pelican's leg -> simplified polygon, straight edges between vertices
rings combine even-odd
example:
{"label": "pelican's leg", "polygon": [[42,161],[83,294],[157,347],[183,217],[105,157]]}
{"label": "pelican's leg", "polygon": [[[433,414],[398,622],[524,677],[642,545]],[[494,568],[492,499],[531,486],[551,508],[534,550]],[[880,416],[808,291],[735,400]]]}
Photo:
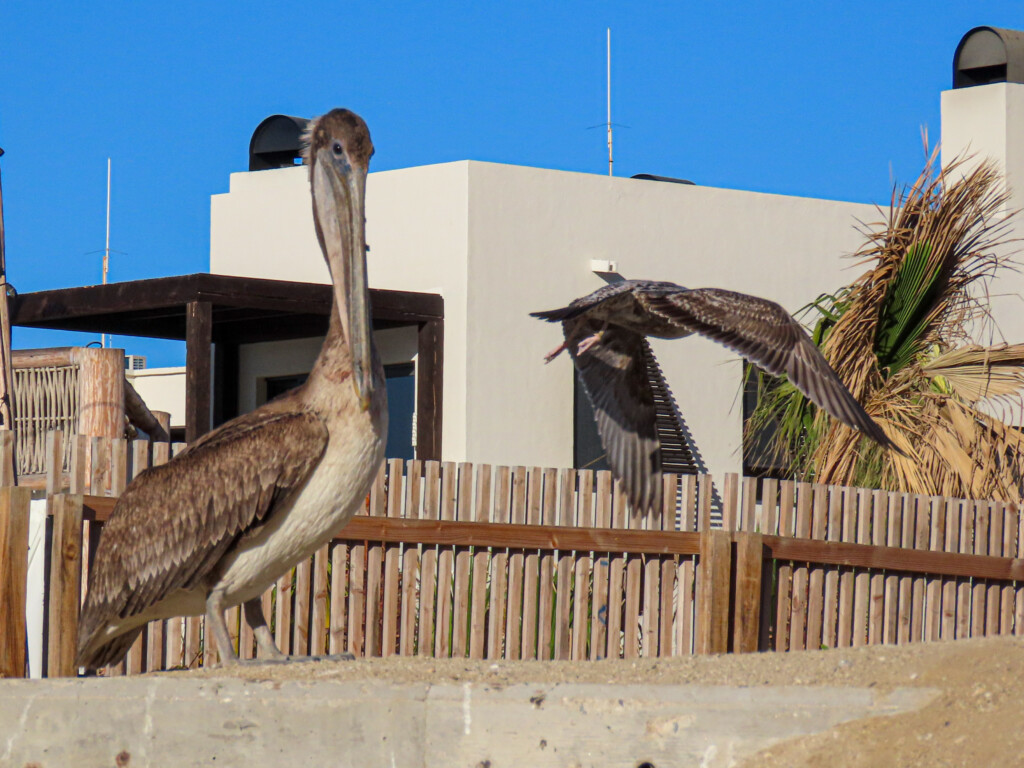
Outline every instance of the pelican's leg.
{"label": "pelican's leg", "polygon": [[238,656],[234,648],[226,625],[225,616],[224,594],[216,590],[208,595],[206,602],[206,631],[213,631],[221,664],[228,666],[238,662]]}
{"label": "pelican's leg", "polygon": [[545,355],[545,363],[550,363],[554,359],[562,352],[567,348],[566,342],[563,341],[560,345]]}
{"label": "pelican's leg", "polygon": [[601,330],[581,340],[577,346],[576,354],[579,355],[584,353],[594,345],[600,341],[604,329]]}
{"label": "pelican's leg", "polygon": [[288,658],[278,649],[266,622],[263,610],[261,597],[254,597],[243,604],[245,619],[252,629],[257,642],[258,647],[264,658],[279,661]]}

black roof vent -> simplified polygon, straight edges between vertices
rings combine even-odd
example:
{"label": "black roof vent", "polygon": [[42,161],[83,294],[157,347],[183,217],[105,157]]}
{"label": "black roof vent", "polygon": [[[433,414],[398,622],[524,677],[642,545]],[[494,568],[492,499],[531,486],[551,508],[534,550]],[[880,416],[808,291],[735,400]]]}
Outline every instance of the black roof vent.
{"label": "black roof vent", "polygon": [[273,115],[263,120],[254,131],[250,142],[249,153],[249,170],[253,171],[295,166],[301,164],[302,136],[309,121],[305,118],[283,115]]}
{"label": "black roof vent", "polygon": [[695,182],[689,180],[651,174],[642,173],[631,176],[630,178],[637,179],[690,185],[695,185]]}
{"label": "black roof vent", "polygon": [[954,55],[953,66],[953,89],[1004,82],[1024,83],[1024,31],[982,26],[970,30],[961,40]]}

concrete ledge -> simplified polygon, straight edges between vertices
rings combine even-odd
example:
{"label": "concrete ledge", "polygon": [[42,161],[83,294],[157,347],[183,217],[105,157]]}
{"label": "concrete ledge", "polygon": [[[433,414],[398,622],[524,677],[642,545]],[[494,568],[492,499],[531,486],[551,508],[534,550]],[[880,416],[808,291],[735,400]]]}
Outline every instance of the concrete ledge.
{"label": "concrete ledge", "polygon": [[261,682],[233,679],[154,676],[130,678],[0,682],[0,766],[55,768],[67,766],[244,766],[254,768],[305,765],[313,766],[422,768],[477,768],[587,766],[723,767],[779,740],[825,730],[844,721],[902,712],[925,706],[938,692],[919,688],[881,692],[873,688],[564,684],[495,686],[484,684],[390,684],[379,682]]}

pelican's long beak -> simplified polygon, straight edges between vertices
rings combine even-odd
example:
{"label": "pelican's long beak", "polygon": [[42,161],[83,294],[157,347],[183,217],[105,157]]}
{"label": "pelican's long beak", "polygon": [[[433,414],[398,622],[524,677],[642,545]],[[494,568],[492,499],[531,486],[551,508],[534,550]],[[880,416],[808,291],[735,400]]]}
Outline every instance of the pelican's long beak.
{"label": "pelican's long beak", "polygon": [[363,411],[369,408],[374,389],[371,338],[372,329],[370,317],[367,275],[365,226],[365,192],[367,168],[352,167],[346,162],[339,163],[322,149],[315,170],[314,183],[317,193],[318,211],[335,292],[335,300],[352,358],[354,386]]}

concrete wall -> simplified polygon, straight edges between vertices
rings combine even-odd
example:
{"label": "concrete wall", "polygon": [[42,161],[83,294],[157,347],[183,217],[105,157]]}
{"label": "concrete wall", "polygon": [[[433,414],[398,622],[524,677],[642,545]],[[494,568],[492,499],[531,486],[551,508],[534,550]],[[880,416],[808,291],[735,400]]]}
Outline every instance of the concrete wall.
{"label": "concrete wall", "polygon": [[[470,274],[468,355],[471,360],[467,412],[469,456],[476,461],[564,466],[572,462],[572,371],[567,354],[546,367],[541,356],[561,341],[560,328],[528,317],[530,311],[558,307],[605,284],[590,268],[591,259],[615,260],[624,277],[670,280],[691,287],[722,287],[763,295],[793,310],[855,277],[841,257],[856,250],[862,240],[853,227],[858,216],[869,221],[874,210],[868,206],[722,189],[472,162],[470,167]],[[712,472],[741,471],[742,366],[737,355],[700,338],[667,342],[654,340],[655,351],[704,459]]]}
{"label": "concrete wall", "polygon": [[[572,374],[567,356],[546,367],[541,357],[561,340],[560,329],[528,317],[530,311],[560,306],[604,284],[590,269],[590,259],[616,259],[623,276],[671,280],[690,286],[715,286],[756,293],[794,310],[858,276],[842,258],[862,243],[854,224],[877,218],[874,208],[864,205],[475,162],[462,162],[370,174],[367,196],[370,283],[374,287],[441,293],[446,302],[443,458],[507,464],[566,466],[572,463]],[[229,193],[212,197],[211,272],[281,279],[327,281],[327,274],[314,235],[304,168],[232,174]],[[741,470],[741,364],[736,356],[705,340],[655,343],[655,349],[707,465],[715,473]],[[243,359],[243,388],[258,367],[274,366],[272,345],[253,346]]]}
{"label": "concrete wall", "polygon": [[[1007,212],[1024,211],[1024,84],[1010,83],[993,84],[945,91],[941,94],[942,144],[942,160],[945,165],[957,157],[968,156],[973,163],[988,158],[997,162],[1005,174],[1011,197],[1006,207]],[[1004,270],[992,293],[993,317],[1002,335],[1011,343],[1024,342],[1024,304],[1021,299],[1024,288],[1024,273]],[[1005,252],[1021,260],[1019,242],[1008,243]],[[1001,339],[985,336],[977,340],[987,344]],[[1015,229],[1020,230],[1020,213],[1015,213]],[[1008,238],[1016,237],[1010,232]]]}
{"label": "concrete wall", "polygon": [[185,424],[185,366],[180,367],[152,368],[130,371],[126,371],[126,377],[150,409],[170,412],[170,425],[182,428]]}
{"label": "concrete wall", "polygon": [[[466,270],[467,164],[457,163],[370,174],[368,185],[367,239],[369,276],[371,287],[438,293],[446,300],[443,444],[446,459],[466,456],[466,422],[460,403],[466,402]],[[329,275],[314,234],[307,169],[300,167],[231,175],[229,192],[211,197],[211,273],[328,283]],[[377,334],[385,363],[413,361],[415,354],[408,351],[408,338]],[[257,363],[258,344],[246,354],[240,383],[243,409],[251,400],[257,367],[274,363]]]}

